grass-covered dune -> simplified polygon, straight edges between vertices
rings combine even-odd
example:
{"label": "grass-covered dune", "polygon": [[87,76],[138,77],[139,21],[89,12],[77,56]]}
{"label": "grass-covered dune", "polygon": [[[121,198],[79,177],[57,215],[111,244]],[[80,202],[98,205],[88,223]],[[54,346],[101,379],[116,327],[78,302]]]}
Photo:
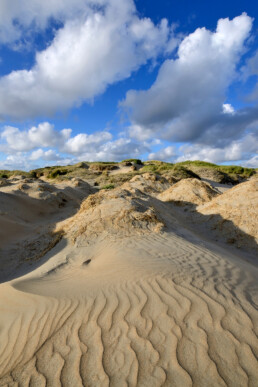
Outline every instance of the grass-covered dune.
{"label": "grass-covered dune", "polygon": [[155,160],[147,161],[142,161],[138,159],[129,159],[119,162],[81,162],[73,165],[61,166],[49,166],[32,170],[28,172],[19,170],[0,170],[0,179],[7,179],[22,175],[27,178],[44,178],[54,180],[64,180],[74,178],[74,177],[93,181],[96,186],[103,188],[110,187],[115,187],[129,180],[136,175],[146,173],[153,173],[164,176],[168,179],[173,178],[180,180],[186,178],[204,178],[213,180],[219,183],[224,183],[237,184],[249,178],[253,175],[257,173],[257,169],[243,167],[232,165],[217,165],[212,163],[201,161],[186,161],[178,163],[169,163]]}

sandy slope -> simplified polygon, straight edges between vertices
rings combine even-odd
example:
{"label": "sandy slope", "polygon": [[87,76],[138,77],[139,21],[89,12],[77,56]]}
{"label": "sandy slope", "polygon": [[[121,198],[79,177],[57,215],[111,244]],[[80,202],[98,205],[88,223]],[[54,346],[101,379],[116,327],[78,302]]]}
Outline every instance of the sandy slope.
{"label": "sandy slope", "polygon": [[25,276],[0,285],[0,386],[183,386],[257,386],[258,374],[257,364],[258,348],[257,330],[258,324],[257,304],[258,300],[257,282],[258,272],[257,267],[248,263],[243,252],[242,258],[190,230],[182,218],[169,203],[164,203],[148,193],[150,187],[147,181],[146,193],[135,186],[136,180],[112,191],[99,193],[88,197],[74,217],[56,224],[56,230],[62,228],[66,234],[63,240],[47,253],[44,264]]}
{"label": "sandy slope", "polygon": [[[255,238],[257,244],[258,242],[258,179],[251,179],[251,180],[236,186],[221,196],[216,198],[202,206],[198,206],[198,212],[205,215],[209,215],[220,214],[223,220],[222,228],[224,232],[229,234],[231,230],[230,221],[242,231]],[[234,235],[235,238],[239,237],[238,233],[237,235]]]}
{"label": "sandy slope", "polygon": [[195,178],[191,178],[189,179],[184,179],[178,182],[170,187],[166,190],[161,193],[158,197],[161,200],[166,202],[169,201],[173,201],[184,204],[188,203],[195,204],[202,204],[209,201],[215,197],[218,196],[218,192],[212,186],[205,182],[199,180]]}
{"label": "sandy slope", "polygon": [[22,267],[26,266],[26,261],[37,261],[59,238],[58,234],[54,233],[55,223],[72,215],[77,211],[83,199],[93,192],[92,188],[85,182],[75,179],[69,182],[64,182],[57,184],[51,184],[42,180],[15,178],[4,187],[1,187],[0,198],[0,282],[6,280],[12,273],[17,276]]}

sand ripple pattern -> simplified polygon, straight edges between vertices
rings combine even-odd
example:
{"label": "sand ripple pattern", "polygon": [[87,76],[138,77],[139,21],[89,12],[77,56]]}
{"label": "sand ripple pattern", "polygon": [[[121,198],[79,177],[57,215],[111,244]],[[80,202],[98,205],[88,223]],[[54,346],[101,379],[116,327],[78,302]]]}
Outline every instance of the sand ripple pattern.
{"label": "sand ripple pattern", "polygon": [[[193,244],[183,242],[177,237],[167,237],[159,235],[149,235],[144,237],[124,240],[117,245],[117,249],[129,249],[131,244],[142,252],[138,265],[134,263],[135,275],[122,281],[118,279],[99,286],[99,290],[91,293],[86,290],[79,298],[75,294],[70,297],[37,295],[34,286],[30,294],[28,285],[25,293],[14,289],[8,291],[6,313],[12,323],[5,326],[5,320],[0,319],[0,386],[66,386],[70,387],[89,386],[95,387],[116,386],[185,386],[205,387],[210,386],[257,386],[258,376],[257,358],[258,354],[257,330],[258,326],[257,299],[257,289],[255,283],[255,273],[244,271],[232,262]],[[121,266],[121,273],[128,268]],[[87,268],[84,272],[87,278]]]}

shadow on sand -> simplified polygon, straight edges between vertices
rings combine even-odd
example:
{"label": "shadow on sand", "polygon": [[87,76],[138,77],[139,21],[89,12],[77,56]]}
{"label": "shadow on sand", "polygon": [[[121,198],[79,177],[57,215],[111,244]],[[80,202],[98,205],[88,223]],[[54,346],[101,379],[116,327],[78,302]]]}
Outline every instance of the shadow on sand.
{"label": "shadow on sand", "polygon": [[[59,251],[64,248],[66,243],[63,237],[63,233],[54,231],[57,223],[71,217],[78,211],[83,200],[87,198],[90,194],[97,192],[97,189],[90,186],[86,183],[82,182],[80,189],[77,187],[66,187],[62,189],[57,188],[48,183],[38,182],[43,184],[44,190],[43,194],[49,194],[49,197],[35,198],[31,197],[25,192],[15,191],[11,193],[0,192],[0,235],[1,239],[0,244],[0,284],[9,281],[26,274],[34,270],[46,262],[52,256],[48,253],[52,250],[54,255]],[[3,207],[6,211],[1,211]]]}
{"label": "shadow on sand", "polygon": [[[250,236],[240,229],[231,221],[223,219],[219,214],[209,215],[203,215],[197,211],[197,206],[187,202],[163,202],[154,197],[140,192],[148,200],[148,205],[154,207],[157,213],[165,225],[164,232],[172,232],[192,243],[197,244],[210,243],[231,253],[250,262],[257,266],[256,256],[257,257],[258,246],[254,237]],[[26,239],[21,240],[20,247],[0,250],[0,257],[1,261],[0,272],[0,283],[12,280],[28,273],[34,270],[43,264],[65,247],[67,243],[62,234],[54,232],[57,221],[68,218],[73,215],[78,211],[81,202],[91,194],[98,190],[92,188],[77,203],[69,206],[69,202],[65,201],[56,211],[60,211],[60,216],[52,223],[48,224],[48,232],[52,237],[44,242],[44,235],[42,232],[39,236],[35,236],[34,240],[30,246],[30,251],[27,250]],[[136,202],[146,207],[146,201],[140,197],[136,197]],[[13,263],[9,265],[5,265],[4,255],[6,259],[13,256]],[[33,204],[37,203],[41,199],[36,199],[28,198]],[[72,188],[68,187],[70,196]],[[62,193],[67,193],[65,188]]]}

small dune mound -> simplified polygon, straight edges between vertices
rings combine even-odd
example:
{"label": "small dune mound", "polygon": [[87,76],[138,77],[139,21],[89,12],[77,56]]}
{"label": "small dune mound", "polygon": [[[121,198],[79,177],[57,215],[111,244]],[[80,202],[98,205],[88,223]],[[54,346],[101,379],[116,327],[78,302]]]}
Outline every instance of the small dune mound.
{"label": "small dune mound", "polygon": [[161,218],[158,211],[152,202],[151,197],[134,188],[125,189],[124,186],[111,190],[103,190],[93,195],[91,195],[83,202],[79,211],[73,218],[68,220],[65,225],[62,225],[69,239],[73,240],[74,242],[78,240],[83,243],[85,239],[89,240],[96,237],[102,233],[114,235],[130,235],[133,233],[158,232],[163,229],[164,223]]}
{"label": "small dune mound", "polygon": [[116,164],[102,163],[92,163],[89,168],[90,170],[98,172],[109,171],[117,170],[119,168]]}
{"label": "small dune mound", "polygon": [[27,177],[24,175],[14,175],[10,174],[10,177],[9,175],[8,179],[10,182],[15,184],[20,183],[27,183]]}
{"label": "small dune mound", "polygon": [[150,194],[157,194],[161,192],[162,192],[170,187],[170,185],[166,178],[157,174],[153,173],[143,173],[145,174],[135,176],[128,182],[123,185],[123,187],[130,190],[131,189],[137,189],[145,193]]}
{"label": "small dune mound", "polygon": [[169,173],[166,173],[162,175],[164,179],[165,178],[167,180],[170,185],[177,183],[180,179],[176,178],[176,177]]}
{"label": "small dune mound", "polygon": [[227,239],[229,243],[237,242],[237,244],[242,245],[244,241],[244,236],[248,235],[254,238],[258,243],[258,180],[253,178],[252,180],[242,183],[231,189],[208,203],[198,207],[198,212],[204,215],[210,215],[209,221],[214,230],[223,231],[223,234]]}
{"label": "small dune mound", "polygon": [[81,179],[79,178],[73,178],[72,177],[71,182],[74,187],[80,187],[88,185],[88,184]]}
{"label": "small dune mound", "polygon": [[232,184],[232,185],[237,183],[237,181],[232,179],[228,174],[224,172],[214,168],[209,168],[194,166],[189,166],[188,168],[195,173],[197,173],[202,179],[206,179],[211,180],[217,183],[224,184]]}
{"label": "small dune mound", "polygon": [[75,167],[80,168],[89,169],[89,165],[84,162],[80,162],[77,164],[75,164]]}
{"label": "small dune mound", "polygon": [[172,176],[173,178],[178,180],[189,179],[195,178],[196,179],[200,179],[199,175],[191,170],[179,165],[180,166],[176,165],[172,169],[167,172],[168,176]]}
{"label": "small dune mound", "polygon": [[133,163],[129,161],[124,161],[119,164],[123,167],[128,167],[133,165]]}
{"label": "small dune mound", "polygon": [[218,192],[213,189],[210,185],[197,179],[193,178],[194,179],[184,179],[178,182],[171,187],[165,191],[158,195],[158,199],[165,202],[172,201],[178,204],[201,204],[209,201],[218,195]]}
{"label": "small dune mound", "polygon": [[0,187],[4,187],[9,185],[10,184],[8,180],[5,178],[1,178],[0,181]]}
{"label": "small dune mound", "polygon": [[42,193],[48,192],[51,193],[55,191],[56,191],[56,189],[54,185],[49,184],[45,182],[40,182],[42,183],[37,184],[36,189],[38,191],[41,193],[41,197],[43,196]]}
{"label": "small dune mound", "polygon": [[17,188],[19,191],[23,191],[29,189],[29,185],[23,182],[23,183],[18,184]]}

